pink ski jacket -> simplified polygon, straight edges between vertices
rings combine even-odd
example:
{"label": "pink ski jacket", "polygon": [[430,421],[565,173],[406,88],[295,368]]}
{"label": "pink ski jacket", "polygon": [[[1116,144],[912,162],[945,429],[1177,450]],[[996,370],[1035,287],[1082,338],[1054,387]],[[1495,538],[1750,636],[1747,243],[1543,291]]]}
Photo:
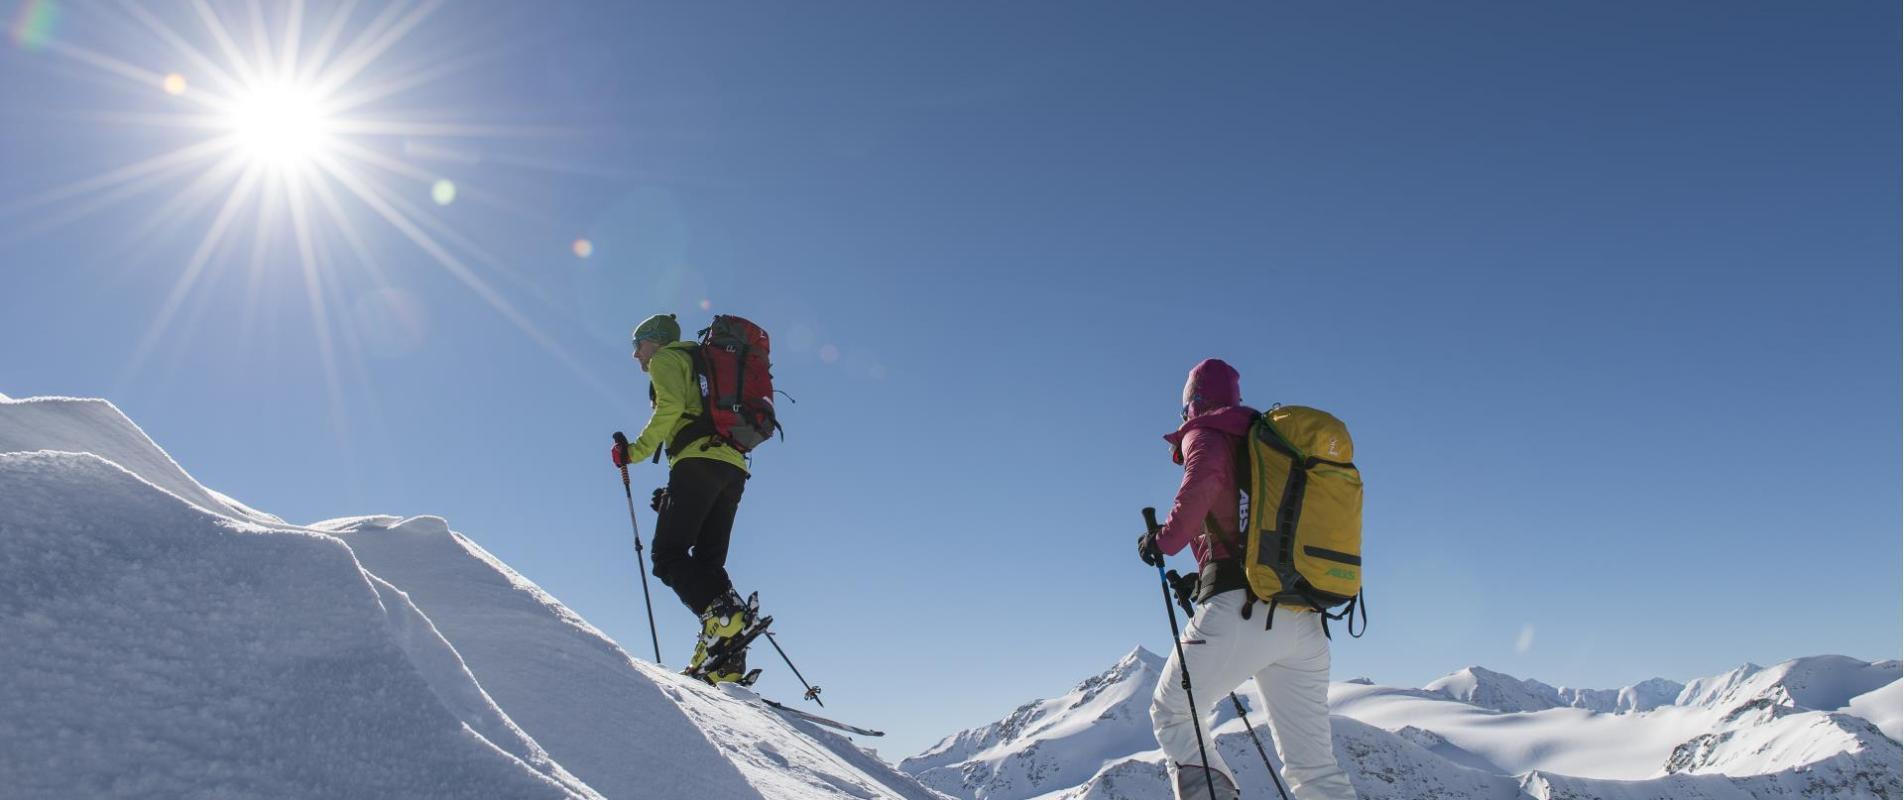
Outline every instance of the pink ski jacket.
{"label": "pink ski jacket", "polygon": [[[1219,559],[1242,555],[1229,552],[1229,545],[1238,541],[1237,520],[1240,500],[1235,475],[1235,453],[1258,412],[1241,404],[1238,374],[1229,364],[1217,359],[1207,359],[1191,370],[1183,395],[1186,420],[1178,430],[1163,437],[1173,447],[1173,458],[1184,467],[1184,476],[1170,512],[1157,541],[1164,554],[1175,554],[1190,544],[1201,568]],[[1209,520],[1216,540],[1202,535]]]}

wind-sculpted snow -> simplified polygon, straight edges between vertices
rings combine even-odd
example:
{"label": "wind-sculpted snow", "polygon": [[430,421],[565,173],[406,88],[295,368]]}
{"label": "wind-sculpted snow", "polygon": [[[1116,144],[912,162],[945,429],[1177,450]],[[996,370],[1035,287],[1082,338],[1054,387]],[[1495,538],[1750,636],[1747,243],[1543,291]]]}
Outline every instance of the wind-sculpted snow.
{"label": "wind-sculpted snow", "polygon": [[[200,486],[108,403],[59,400],[0,404],[0,446],[36,452],[0,452],[0,722],[0,796],[30,798],[268,797],[281,798],[706,798],[710,800],[943,799],[851,741],[632,658],[593,626],[438,518],[353,517],[301,528]],[[126,458],[166,482],[162,487],[96,455],[51,450],[89,448]]]}
{"label": "wind-sculpted snow", "polygon": [[878,797],[931,798],[918,783],[858,749],[851,741],[811,726],[792,727],[774,713],[737,703],[668,671],[635,659],[561,603],[437,517],[372,517],[338,519],[313,525],[341,537],[370,571],[401,586],[457,647],[482,685],[553,757],[607,797]]}
{"label": "wind-sculpted snow", "polygon": [[452,650],[396,592],[379,590],[336,539],[245,524],[197,508],[94,455],[43,452],[0,454],[0,620],[0,709],[0,784],[11,798],[269,797],[572,798],[597,796],[550,760],[480,693]]}
{"label": "wind-sculpted snow", "polygon": [[94,454],[118,465],[187,502],[214,513],[252,521],[277,522],[281,520],[232,502],[204,488],[115,406],[105,400],[51,397],[16,400],[0,398],[0,453],[42,450]]}
{"label": "wind-sculpted snow", "polygon": [[[1767,669],[1754,666],[1686,685],[1657,679],[1620,690],[1564,690],[1478,668],[1465,669],[1422,689],[1388,687],[1361,680],[1331,686],[1335,748],[1361,798],[1527,798],[1633,800],[1692,798],[1782,800],[1900,800],[1900,754],[1897,738],[1881,731],[1882,724],[1896,724],[1897,664],[1827,656],[1799,659]],[[963,776],[965,783],[942,788],[973,800],[996,788],[997,766],[1043,744],[1032,737],[1005,737],[1001,731],[1033,728],[1023,718],[1045,719],[1054,700],[1022,707],[1012,721],[966,732],[901,765],[926,780]],[[1163,800],[1169,797],[1161,753],[1147,736],[1138,746],[1070,753],[1076,761],[1101,765],[1089,778],[1073,786],[1047,780],[1038,799]],[[1241,722],[1229,717],[1215,726],[1216,744],[1237,775],[1245,798],[1276,797],[1266,769]],[[1125,677],[1145,685],[1133,690],[1114,687],[1119,668],[1086,682],[1098,693],[1148,698],[1156,670]],[[1259,714],[1253,714],[1258,735],[1267,736]],[[1499,707],[1532,706],[1532,711],[1503,711]]]}

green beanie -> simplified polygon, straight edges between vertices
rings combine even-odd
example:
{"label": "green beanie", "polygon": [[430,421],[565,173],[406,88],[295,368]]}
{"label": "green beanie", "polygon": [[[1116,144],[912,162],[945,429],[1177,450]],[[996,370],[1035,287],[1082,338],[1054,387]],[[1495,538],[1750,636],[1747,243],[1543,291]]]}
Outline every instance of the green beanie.
{"label": "green beanie", "polygon": [[680,337],[680,328],[673,314],[654,315],[640,323],[634,330],[632,336],[633,344],[638,347],[643,340],[652,340],[664,345],[678,341]]}

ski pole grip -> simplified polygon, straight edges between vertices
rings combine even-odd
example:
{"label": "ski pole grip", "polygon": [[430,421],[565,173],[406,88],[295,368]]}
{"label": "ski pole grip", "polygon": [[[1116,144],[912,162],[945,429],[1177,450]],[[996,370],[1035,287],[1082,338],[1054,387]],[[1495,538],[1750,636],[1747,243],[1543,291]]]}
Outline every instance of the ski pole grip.
{"label": "ski pole grip", "polygon": [[[624,433],[620,431],[615,431],[612,436],[616,446],[623,455],[618,459],[619,463],[625,460],[628,442]],[[627,463],[620,463],[620,472],[624,482],[625,492],[630,492],[630,479]],[[632,494],[630,494],[631,510],[632,515]],[[640,550],[639,542],[637,538],[637,550]]]}
{"label": "ski pole grip", "polygon": [[1160,525],[1157,520],[1156,515],[1156,509],[1153,507],[1144,507],[1142,512],[1148,531],[1155,532],[1160,529]]}

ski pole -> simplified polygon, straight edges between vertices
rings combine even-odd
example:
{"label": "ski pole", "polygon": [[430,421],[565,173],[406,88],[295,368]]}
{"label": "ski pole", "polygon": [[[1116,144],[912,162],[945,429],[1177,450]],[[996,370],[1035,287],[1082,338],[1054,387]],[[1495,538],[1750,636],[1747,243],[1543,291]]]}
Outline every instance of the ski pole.
{"label": "ski pole", "polygon": [[[656,663],[662,664],[647,577],[647,567],[635,508],[632,498],[632,491],[628,467],[624,462],[620,467],[621,477],[628,506],[637,557],[637,571],[641,575],[645,606],[647,611]],[[623,432],[618,431],[613,434],[614,443],[623,450],[625,462],[625,453],[628,442]]]}
{"label": "ski pole", "polygon": [[[1247,710],[1233,690],[1228,696],[1239,718],[1243,723],[1278,791],[1283,800],[1290,800],[1281,782],[1278,774],[1253,726],[1247,718]],[[1185,612],[1186,617],[1194,617],[1194,609],[1189,596],[1183,592],[1176,592],[1177,603]],[[1171,586],[1176,586],[1181,578],[1174,570],[1165,574]]]}
{"label": "ski pole", "polygon": [[1253,726],[1248,720],[1245,708],[1235,693],[1231,692],[1230,697],[1240,720],[1242,720],[1264,763],[1269,774],[1274,782],[1280,796],[1285,800],[1289,800],[1289,796],[1281,783],[1277,770],[1272,764],[1261,741],[1258,737]]}
{"label": "ski pole", "polygon": [[[1156,555],[1156,563],[1165,605],[1182,674],[1181,684],[1185,690],[1192,723],[1206,780],[1209,796],[1213,800],[1217,798],[1212,771],[1209,765],[1208,755],[1200,723],[1200,709],[1195,700],[1186,657],[1177,623],[1170,582],[1162,562],[1162,555],[1153,545],[1152,553]],[[1155,507],[1144,507],[1142,512],[1148,531],[1154,535],[1161,529],[1156,519]]]}
{"label": "ski pole", "polygon": [[821,688],[808,683],[778,643],[773,631],[766,631],[765,634],[774,648],[796,677],[802,683],[806,690],[804,694],[805,698],[814,701],[824,708],[824,702],[820,700]]}

